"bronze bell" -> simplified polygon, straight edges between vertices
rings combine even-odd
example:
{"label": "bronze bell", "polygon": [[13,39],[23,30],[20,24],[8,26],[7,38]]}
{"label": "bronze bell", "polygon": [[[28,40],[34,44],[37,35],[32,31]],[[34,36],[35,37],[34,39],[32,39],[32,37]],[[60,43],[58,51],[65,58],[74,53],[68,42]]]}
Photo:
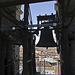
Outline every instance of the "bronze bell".
{"label": "bronze bell", "polygon": [[53,38],[52,31],[53,30],[51,30],[47,27],[45,27],[42,31],[41,29],[41,34],[40,39],[37,45],[35,46],[38,47],[47,47],[45,48],[52,47],[56,47],[57,45],[54,40]]}

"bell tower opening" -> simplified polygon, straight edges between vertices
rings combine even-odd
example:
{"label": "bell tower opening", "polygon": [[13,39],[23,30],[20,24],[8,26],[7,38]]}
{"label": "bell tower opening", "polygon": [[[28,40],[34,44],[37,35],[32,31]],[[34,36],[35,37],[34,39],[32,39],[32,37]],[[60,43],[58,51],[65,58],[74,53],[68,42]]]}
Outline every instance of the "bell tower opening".
{"label": "bell tower opening", "polygon": [[[57,25],[54,24],[53,26],[53,23],[57,23],[57,21],[55,21],[56,17],[56,15],[52,13],[53,14],[49,15],[37,16],[37,20],[39,25],[42,24],[45,26],[43,27],[38,28],[40,32],[38,35],[40,34],[40,38],[38,43],[36,45],[35,51],[36,65],[36,72],[39,74],[43,75],[47,75],[50,74],[48,75],[56,74],[60,74],[60,53],[59,55],[57,50],[58,46],[58,43],[56,37],[56,30],[53,28]],[[40,21],[42,22],[39,22]]]}

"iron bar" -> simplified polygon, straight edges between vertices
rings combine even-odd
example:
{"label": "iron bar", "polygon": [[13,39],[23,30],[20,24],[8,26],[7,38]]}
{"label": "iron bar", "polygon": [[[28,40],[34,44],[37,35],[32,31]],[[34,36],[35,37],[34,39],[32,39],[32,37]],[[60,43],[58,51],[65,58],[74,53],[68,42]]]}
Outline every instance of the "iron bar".
{"label": "iron bar", "polygon": [[[29,31],[36,31],[39,30],[37,31],[45,30],[43,29],[29,29]],[[49,29],[51,30],[55,30],[55,28],[51,28],[53,29]]]}
{"label": "iron bar", "polygon": [[45,75],[45,59],[44,61],[44,75]]}
{"label": "iron bar", "polygon": [[[15,34],[17,30],[20,31],[22,30],[19,28],[17,29],[16,27],[15,30],[9,29],[8,29],[4,28],[6,29],[0,28],[1,31],[9,32],[11,33],[15,32]],[[28,29],[28,31],[38,31],[36,30],[40,31],[44,29],[42,29],[38,28],[40,29]],[[59,28],[57,28],[50,28],[50,30],[55,30]],[[33,33],[35,32],[30,32]],[[24,28],[23,27],[23,29],[24,29]],[[12,32],[10,32],[10,31],[11,31]]]}
{"label": "iron bar", "polygon": [[50,24],[41,24],[29,25],[24,25],[27,27],[46,27],[50,26],[55,27],[57,25],[61,25],[61,23],[59,23],[55,25],[54,26],[51,22]]}

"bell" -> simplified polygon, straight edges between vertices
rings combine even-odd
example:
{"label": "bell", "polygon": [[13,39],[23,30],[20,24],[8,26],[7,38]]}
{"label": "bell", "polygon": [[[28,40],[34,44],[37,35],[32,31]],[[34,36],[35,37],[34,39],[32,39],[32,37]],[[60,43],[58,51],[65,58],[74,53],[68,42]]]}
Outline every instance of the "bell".
{"label": "bell", "polygon": [[36,46],[37,47],[47,47],[45,48],[52,47],[56,47],[57,45],[54,40],[53,38],[52,31],[53,30],[51,30],[47,27],[45,27],[43,31],[42,29],[41,32],[40,40]]}

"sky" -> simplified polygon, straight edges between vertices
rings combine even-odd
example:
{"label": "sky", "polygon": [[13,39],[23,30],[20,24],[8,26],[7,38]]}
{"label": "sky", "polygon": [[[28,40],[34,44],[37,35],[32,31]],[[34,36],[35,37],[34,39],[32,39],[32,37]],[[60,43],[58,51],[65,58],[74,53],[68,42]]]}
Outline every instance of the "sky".
{"label": "sky", "polygon": [[[37,16],[39,16],[39,14],[43,15],[47,14],[50,15],[52,13],[56,14],[54,13],[56,13],[54,9],[55,9],[54,4],[57,2],[53,1],[48,1],[46,2],[34,3],[30,4],[30,8],[32,17],[33,24],[36,24],[37,22]],[[21,10],[22,8],[22,12],[24,10],[24,6],[22,6]],[[23,17],[23,13],[21,16],[21,20]]]}
{"label": "sky", "polygon": [[[37,24],[37,15],[38,17],[40,13],[40,15],[46,15],[44,14],[50,15],[52,13],[56,14],[54,13],[56,13],[54,5],[56,2],[54,1],[46,1],[48,2],[43,2],[30,4],[30,8],[32,17],[33,24]],[[22,12],[24,10],[24,6],[22,4],[21,10],[22,8]],[[37,38],[36,43],[38,42],[40,34]],[[24,13],[21,15],[21,20],[23,17]]]}

